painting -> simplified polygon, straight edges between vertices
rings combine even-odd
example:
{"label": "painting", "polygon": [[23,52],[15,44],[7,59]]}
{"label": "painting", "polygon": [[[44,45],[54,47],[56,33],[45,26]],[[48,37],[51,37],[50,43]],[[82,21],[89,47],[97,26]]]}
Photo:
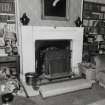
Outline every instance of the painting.
{"label": "painting", "polygon": [[42,19],[53,20],[68,20],[69,18],[69,1],[71,0],[42,0]]}

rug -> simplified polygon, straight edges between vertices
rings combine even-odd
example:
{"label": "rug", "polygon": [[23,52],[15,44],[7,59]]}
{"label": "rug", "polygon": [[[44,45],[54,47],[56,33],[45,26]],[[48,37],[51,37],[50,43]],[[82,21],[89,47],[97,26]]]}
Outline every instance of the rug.
{"label": "rug", "polygon": [[39,96],[31,97],[31,99],[39,105],[87,105],[91,103],[95,102],[99,100],[105,99],[105,89],[101,87],[97,84],[93,84],[92,88],[90,89],[86,89],[73,92],[67,93],[62,95],[54,96],[46,98],[43,99],[39,94]]}
{"label": "rug", "polygon": [[[15,96],[13,101],[12,104],[13,105],[38,105],[35,103],[36,102],[28,98],[21,96]],[[2,102],[0,101],[0,104],[1,105],[2,105]],[[0,99],[1,100],[1,96],[0,95]]]}

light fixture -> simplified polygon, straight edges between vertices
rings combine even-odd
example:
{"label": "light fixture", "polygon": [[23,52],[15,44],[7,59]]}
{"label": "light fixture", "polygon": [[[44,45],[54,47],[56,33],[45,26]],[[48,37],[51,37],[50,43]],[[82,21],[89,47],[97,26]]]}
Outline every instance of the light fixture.
{"label": "light fixture", "polygon": [[103,36],[104,35],[100,34],[96,36],[96,40],[95,40],[98,44],[98,48],[99,50],[99,46],[100,42],[104,41]]}

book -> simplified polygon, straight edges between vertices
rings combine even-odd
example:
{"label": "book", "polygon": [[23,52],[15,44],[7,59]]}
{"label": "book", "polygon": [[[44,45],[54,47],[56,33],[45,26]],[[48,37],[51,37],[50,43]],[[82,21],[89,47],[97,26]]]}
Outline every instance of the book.
{"label": "book", "polygon": [[0,13],[15,13],[15,3],[13,2],[0,2]]}

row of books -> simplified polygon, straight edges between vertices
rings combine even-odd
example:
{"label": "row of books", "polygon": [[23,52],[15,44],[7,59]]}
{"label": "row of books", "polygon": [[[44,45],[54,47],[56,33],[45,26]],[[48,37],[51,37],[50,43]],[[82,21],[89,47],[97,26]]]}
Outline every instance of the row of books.
{"label": "row of books", "polygon": [[0,0],[0,2],[14,2],[16,0]]}
{"label": "row of books", "polygon": [[100,5],[96,3],[84,2],[84,8],[85,10],[94,11],[101,11],[101,5]]}
{"label": "row of books", "polygon": [[14,24],[7,24],[7,28],[8,32],[14,32],[15,34],[16,30],[16,25]]}
{"label": "row of books", "polygon": [[15,34],[16,30],[16,24],[10,23],[12,24],[6,23],[0,23],[0,38],[3,37],[4,33],[7,32],[14,32]]}
{"label": "row of books", "polygon": [[83,7],[85,11],[86,10],[91,11],[101,12],[105,12],[105,4],[101,4],[88,2],[85,2]]}
{"label": "row of books", "polygon": [[15,3],[13,2],[0,2],[0,13],[15,13]]}
{"label": "row of books", "polygon": [[15,15],[0,15],[0,22],[7,22],[11,20],[15,22]]}
{"label": "row of books", "polygon": [[92,12],[84,11],[83,16],[83,18],[88,19],[105,19],[105,13],[100,13],[102,12],[98,13],[100,12],[96,13],[98,12]]}

